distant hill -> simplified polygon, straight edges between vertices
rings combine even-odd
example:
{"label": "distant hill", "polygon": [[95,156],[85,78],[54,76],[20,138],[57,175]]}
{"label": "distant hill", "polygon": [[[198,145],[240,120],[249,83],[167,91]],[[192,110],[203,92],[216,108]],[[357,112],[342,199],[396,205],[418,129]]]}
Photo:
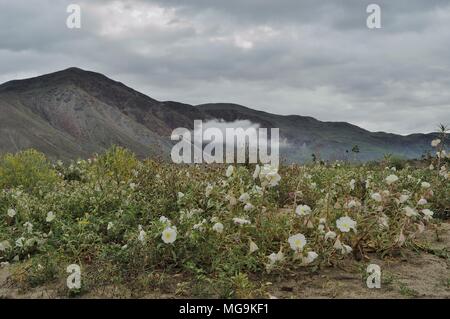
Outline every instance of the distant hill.
{"label": "distant hill", "polygon": [[235,104],[207,104],[195,106],[176,102],[163,102],[153,99],[101,74],[74,68],[69,69],[29,79],[11,81],[0,85],[0,153],[13,152],[28,148],[34,148],[43,152],[51,157],[67,159],[89,156],[96,152],[101,152],[114,144],[127,147],[141,157],[154,156],[168,156],[171,146],[170,135],[173,129],[179,127],[192,128],[194,119],[231,121],[248,120],[266,128],[279,127],[281,138],[287,142],[281,153],[283,158],[290,162],[301,162],[310,160],[312,152],[322,159],[330,160],[355,158],[350,149],[357,144],[361,152],[355,157],[359,160],[376,160],[389,153],[408,158],[417,158],[427,151],[431,150],[430,141],[434,137],[430,134],[416,134],[405,136],[379,132],[374,133],[344,122],[323,122],[313,118],[295,115],[283,116],[255,110]]}

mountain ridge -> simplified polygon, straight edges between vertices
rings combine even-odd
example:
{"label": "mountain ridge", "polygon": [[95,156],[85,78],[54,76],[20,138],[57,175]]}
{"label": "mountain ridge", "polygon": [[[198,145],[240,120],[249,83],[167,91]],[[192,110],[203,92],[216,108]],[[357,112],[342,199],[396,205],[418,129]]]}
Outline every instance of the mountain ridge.
{"label": "mountain ridge", "polygon": [[279,127],[281,138],[286,139],[290,146],[282,150],[282,157],[291,162],[302,162],[310,160],[312,153],[325,160],[347,159],[352,146],[357,144],[361,151],[358,157],[361,161],[380,159],[386,152],[409,158],[415,158],[432,149],[429,144],[433,134],[414,133],[406,136],[383,132],[371,132],[348,122],[324,122],[308,116],[294,115],[280,115],[254,109],[234,103],[210,103],[194,105],[173,101],[158,101],[102,74],[73,67],[67,69],[27,79],[9,81],[0,85],[0,132],[5,138],[0,143],[0,153],[12,152],[26,148],[34,147],[52,157],[72,158],[88,156],[93,153],[102,151],[115,144],[129,148],[141,157],[154,156],[168,157],[172,143],[170,137],[172,130],[178,127],[193,129],[193,120],[220,120],[228,122],[239,120],[248,120],[263,127]]}

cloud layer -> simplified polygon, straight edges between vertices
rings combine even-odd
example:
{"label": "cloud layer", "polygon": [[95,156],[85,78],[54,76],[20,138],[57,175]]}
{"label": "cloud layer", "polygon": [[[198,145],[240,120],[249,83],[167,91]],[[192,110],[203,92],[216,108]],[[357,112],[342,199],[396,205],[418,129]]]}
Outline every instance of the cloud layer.
{"label": "cloud layer", "polygon": [[[404,134],[433,131],[439,122],[450,122],[450,4],[447,0],[398,0],[394,1],[328,0],[230,0],[226,1],[204,0],[183,1],[179,0],[129,0],[117,1],[83,0],[60,1],[42,0],[0,0],[0,81],[37,75],[72,66],[101,72],[159,100],[174,100],[195,104],[214,102],[231,102],[274,113],[308,115],[327,121],[347,121],[374,131],[386,131]],[[79,3],[82,9],[82,29],[70,30],[65,27],[66,8],[69,3]],[[366,26],[366,6],[374,1],[382,7],[382,30],[369,30]]]}

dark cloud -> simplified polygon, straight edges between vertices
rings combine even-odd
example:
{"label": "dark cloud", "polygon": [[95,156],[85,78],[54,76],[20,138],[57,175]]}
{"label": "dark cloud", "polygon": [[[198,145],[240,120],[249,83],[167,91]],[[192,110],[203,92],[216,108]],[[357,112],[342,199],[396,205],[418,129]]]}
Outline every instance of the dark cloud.
{"label": "dark cloud", "polygon": [[[400,133],[425,132],[433,130],[439,122],[450,122],[450,3],[446,0],[398,0],[394,1],[330,0],[229,0],[225,1],[205,0],[125,0],[121,1],[87,0],[54,1],[48,0],[0,0],[0,81],[36,75],[72,66],[76,66],[104,73],[160,100],[177,100],[194,104],[210,102],[233,102],[276,113],[308,115],[323,120],[347,121],[375,131],[382,130]],[[65,27],[66,8],[69,3],[79,3],[82,8],[82,30],[70,30]],[[373,1],[382,7],[382,30],[369,30],[366,26],[366,7]]]}

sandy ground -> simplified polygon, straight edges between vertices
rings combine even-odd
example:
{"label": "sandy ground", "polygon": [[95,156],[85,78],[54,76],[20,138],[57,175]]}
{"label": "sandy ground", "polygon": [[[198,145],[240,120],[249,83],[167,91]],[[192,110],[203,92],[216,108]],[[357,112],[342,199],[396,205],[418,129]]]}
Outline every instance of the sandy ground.
{"label": "sandy ground", "polygon": [[[339,268],[331,268],[321,269],[317,274],[299,273],[293,274],[291,279],[271,280],[266,289],[267,298],[390,298],[450,298],[450,221],[441,225],[439,232],[439,241],[434,231],[426,231],[418,241],[428,249],[417,251],[404,251],[402,256],[380,258],[375,256],[370,260],[363,263],[351,262]],[[10,272],[8,268],[1,268],[0,273],[0,298],[58,298],[67,296],[60,293],[62,284],[31,289],[24,292],[16,288],[10,278]],[[133,296],[128,290],[116,287],[104,287],[83,295],[82,298],[129,298]],[[369,262],[381,266],[382,280],[380,289],[368,289],[363,276],[366,267]],[[146,294],[146,298],[180,298],[169,290],[165,292],[150,291]]]}

